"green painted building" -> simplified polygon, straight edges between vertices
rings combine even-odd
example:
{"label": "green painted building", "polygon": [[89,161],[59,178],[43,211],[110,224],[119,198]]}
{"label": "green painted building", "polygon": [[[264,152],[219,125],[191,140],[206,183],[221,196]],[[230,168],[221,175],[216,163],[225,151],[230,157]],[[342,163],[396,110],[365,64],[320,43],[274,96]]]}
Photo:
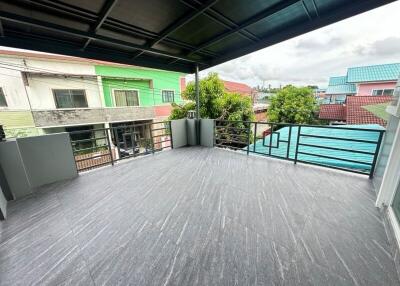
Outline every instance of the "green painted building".
{"label": "green painted building", "polygon": [[181,92],[184,87],[184,78],[185,74],[174,72],[158,70],[146,69],[138,67],[128,67],[104,65],[95,65],[95,71],[96,75],[101,76],[105,105],[107,107],[113,107],[130,105],[147,106],[169,105],[171,102],[182,103]]}

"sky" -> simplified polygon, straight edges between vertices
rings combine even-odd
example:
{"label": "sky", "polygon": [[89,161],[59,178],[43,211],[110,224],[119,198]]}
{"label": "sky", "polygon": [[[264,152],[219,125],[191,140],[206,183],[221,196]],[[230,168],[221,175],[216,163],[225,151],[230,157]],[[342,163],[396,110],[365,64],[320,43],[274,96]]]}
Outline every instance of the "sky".
{"label": "sky", "polygon": [[[222,79],[242,82],[254,87],[258,85],[268,87],[269,83],[273,87],[279,87],[279,85],[293,84],[297,86],[314,85],[321,87],[326,87],[330,76],[346,75],[347,67],[389,63],[400,62],[400,1],[395,2],[339,22],[258,51],[245,56],[200,72],[200,77],[204,77],[210,72],[217,72]],[[192,80],[193,76],[188,76],[187,80]]]}

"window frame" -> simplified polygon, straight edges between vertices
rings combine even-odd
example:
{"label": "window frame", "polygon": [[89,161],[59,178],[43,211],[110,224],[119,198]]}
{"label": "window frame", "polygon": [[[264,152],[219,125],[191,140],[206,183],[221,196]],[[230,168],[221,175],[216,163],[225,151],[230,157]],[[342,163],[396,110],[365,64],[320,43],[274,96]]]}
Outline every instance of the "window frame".
{"label": "window frame", "polygon": [[[140,95],[140,91],[139,89],[127,88],[129,89],[119,88],[114,88],[111,90],[112,95],[113,107],[116,108],[136,107],[137,107],[141,106]],[[135,91],[137,92],[138,100],[138,105],[130,106],[132,105],[120,106],[116,106],[115,91]]]}
{"label": "window frame", "polygon": [[[89,108],[86,91],[85,89],[81,89],[77,88],[74,89],[52,88],[53,97],[56,109],[78,109]],[[69,90],[67,91],[78,90],[83,91],[84,99],[85,99],[86,107],[58,107],[58,103],[56,95],[56,91],[58,90]],[[70,97],[71,97],[71,93],[69,92]]]}
{"label": "window frame", "polygon": [[[162,89],[161,91],[161,95],[162,103],[175,103],[175,90],[171,89]],[[173,94],[172,101],[164,101],[164,99],[163,92],[165,91],[169,92],[173,92]]]}
{"label": "window frame", "polygon": [[8,108],[8,103],[5,92],[4,93],[4,88],[2,87],[0,87],[1,92],[4,98],[5,104],[5,106],[0,106],[0,108]]}
{"label": "window frame", "polygon": [[[371,96],[389,96],[393,96],[394,94],[394,90],[396,89],[390,88],[380,88],[376,89],[372,89],[371,92]],[[391,95],[384,95],[384,92],[387,90],[391,90],[393,91]],[[375,95],[374,94],[375,91],[382,91],[382,94],[380,95],[377,94]]]}

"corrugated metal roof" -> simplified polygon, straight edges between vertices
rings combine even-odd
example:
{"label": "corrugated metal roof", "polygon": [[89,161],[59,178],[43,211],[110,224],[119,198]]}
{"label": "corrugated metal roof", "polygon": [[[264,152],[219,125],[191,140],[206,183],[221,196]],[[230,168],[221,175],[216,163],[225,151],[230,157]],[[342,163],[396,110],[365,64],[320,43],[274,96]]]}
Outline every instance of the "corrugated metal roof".
{"label": "corrugated metal roof", "polygon": [[352,83],[365,82],[388,81],[394,81],[398,79],[400,74],[400,63],[395,63],[391,64],[385,64],[369,66],[358,67],[348,68],[347,77],[347,82]]}
{"label": "corrugated metal roof", "polygon": [[326,89],[326,94],[356,94],[356,88],[355,84],[341,84],[339,85],[332,85],[328,86],[327,91]]}
{"label": "corrugated metal roof", "polygon": [[328,86],[337,85],[342,85],[347,83],[347,76],[333,76],[335,77],[330,77]]}

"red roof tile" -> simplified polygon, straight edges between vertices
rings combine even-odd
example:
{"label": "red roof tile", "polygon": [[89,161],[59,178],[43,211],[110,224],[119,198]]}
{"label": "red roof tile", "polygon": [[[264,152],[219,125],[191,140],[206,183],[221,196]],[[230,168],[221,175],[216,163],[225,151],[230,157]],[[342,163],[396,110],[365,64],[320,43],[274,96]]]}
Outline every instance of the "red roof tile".
{"label": "red roof tile", "polygon": [[346,120],[346,106],[342,104],[322,104],[321,106],[320,104],[319,119],[335,120],[342,121]]}
{"label": "red roof tile", "polygon": [[228,81],[223,81],[225,89],[229,92],[235,92],[244,95],[251,95],[253,90],[251,87],[245,84],[236,82]]}
{"label": "red roof tile", "polygon": [[393,98],[390,96],[348,96],[346,101],[347,105],[347,114],[346,118],[347,124],[378,124],[385,127],[386,125],[386,121],[376,116],[372,113],[361,107],[363,106],[382,103],[390,102]]}

